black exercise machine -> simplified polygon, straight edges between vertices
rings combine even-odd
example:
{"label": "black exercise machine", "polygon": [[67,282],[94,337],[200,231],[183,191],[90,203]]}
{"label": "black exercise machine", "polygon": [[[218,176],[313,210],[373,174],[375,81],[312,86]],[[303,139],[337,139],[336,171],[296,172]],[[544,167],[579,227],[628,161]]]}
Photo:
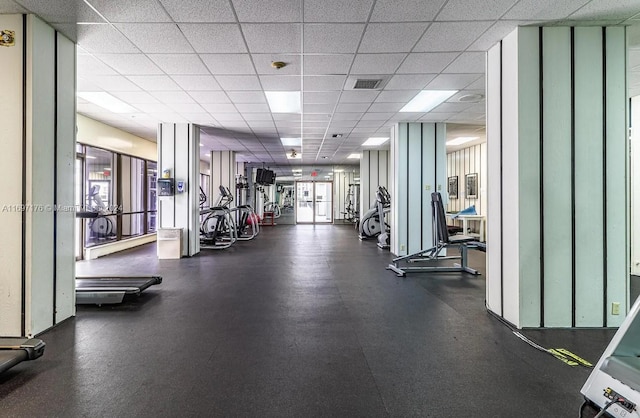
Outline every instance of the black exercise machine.
{"label": "black exercise machine", "polygon": [[[464,272],[475,275],[479,275],[478,271],[467,266],[468,253],[468,249],[476,249],[482,251],[486,251],[486,244],[477,242],[475,238],[463,235],[458,235],[450,236],[446,222],[444,207],[440,193],[435,192],[431,194],[432,218],[434,234],[434,240],[433,247],[412,254],[399,257],[393,259],[392,263],[387,266],[387,269],[393,271],[399,276],[405,276],[406,273],[413,272]],[[460,260],[460,263],[452,266],[415,266],[401,265],[401,263],[406,263],[435,262],[443,260]],[[444,256],[440,253],[447,248],[459,248],[460,256]]]}
{"label": "black exercise machine", "polygon": [[76,277],[76,304],[114,304],[121,303],[126,295],[130,295],[139,296],[141,292],[150,287],[162,283],[162,276],[97,276],[95,277]]}
{"label": "black exercise machine", "polygon": [[12,338],[8,337],[0,338],[0,373],[4,372],[23,361],[34,360],[42,356],[45,348],[45,343],[39,339],[32,339],[21,337]]}

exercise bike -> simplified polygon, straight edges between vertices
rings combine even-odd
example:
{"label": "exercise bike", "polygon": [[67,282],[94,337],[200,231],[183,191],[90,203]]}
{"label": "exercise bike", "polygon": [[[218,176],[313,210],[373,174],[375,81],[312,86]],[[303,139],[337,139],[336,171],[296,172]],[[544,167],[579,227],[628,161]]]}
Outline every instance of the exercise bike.
{"label": "exercise bike", "polygon": [[391,203],[391,199],[390,195],[385,187],[379,186],[376,192],[376,200],[372,206],[362,217],[358,225],[360,240],[369,239],[378,236],[378,246],[384,249],[389,248],[390,240],[390,225],[385,221],[385,217],[390,211]]}

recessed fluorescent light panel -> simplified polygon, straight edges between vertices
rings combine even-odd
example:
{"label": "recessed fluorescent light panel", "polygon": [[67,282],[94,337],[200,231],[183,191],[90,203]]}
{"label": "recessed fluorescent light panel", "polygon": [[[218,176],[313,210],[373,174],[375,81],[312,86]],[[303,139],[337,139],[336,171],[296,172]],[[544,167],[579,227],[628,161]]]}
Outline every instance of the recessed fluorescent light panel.
{"label": "recessed fluorescent light panel", "polygon": [[377,146],[381,145],[386,142],[389,138],[387,137],[371,137],[366,140],[362,145],[365,146]]}
{"label": "recessed fluorescent light panel", "polygon": [[292,169],[292,171],[291,169],[292,173],[301,173],[302,171],[302,169]]}
{"label": "recessed fluorescent light panel", "polygon": [[475,140],[480,139],[477,137],[460,137],[453,139],[446,142],[447,145],[459,145]]}
{"label": "recessed fluorescent light panel", "polygon": [[339,173],[344,172],[344,169],[334,169],[334,172]]}
{"label": "recessed fluorescent light panel", "polygon": [[360,159],[360,154],[358,153],[352,153],[354,154],[351,154],[346,158],[351,159]]}
{"label": "recessed fluorescent light panel", "polygon": [[138,111],[131,106],[111,95],[105,92],[78,92],[77,96],[114,113],[134,113]]}
{"label": "recessed fluorescent light panel", "polygon": [[300,99],[301,95],[299,91],[265,91],[266,96],[271,110],[274,113],[301,113],[301,101]]}
{"label": "recessed fluorescent light panel", "polygon": [[400,112],[428,112],[458,92],[457,90],[423,90],[417,95],[400,110]]}
{"label": "recessed fluorescent light panel", "polygon": [[301,146],[301,138],[280,138],[283,145],[283,146],[290,147],[288,146],[297,147]]}

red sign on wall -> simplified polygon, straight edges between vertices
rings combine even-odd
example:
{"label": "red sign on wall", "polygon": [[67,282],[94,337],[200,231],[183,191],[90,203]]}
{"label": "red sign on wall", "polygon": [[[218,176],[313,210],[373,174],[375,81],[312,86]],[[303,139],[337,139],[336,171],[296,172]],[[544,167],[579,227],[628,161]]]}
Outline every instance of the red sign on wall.
{"label": "red sign on wall", "polygon": [[311,174],[312,177],[317,177],[318,173],[317,171],[312,171]]}

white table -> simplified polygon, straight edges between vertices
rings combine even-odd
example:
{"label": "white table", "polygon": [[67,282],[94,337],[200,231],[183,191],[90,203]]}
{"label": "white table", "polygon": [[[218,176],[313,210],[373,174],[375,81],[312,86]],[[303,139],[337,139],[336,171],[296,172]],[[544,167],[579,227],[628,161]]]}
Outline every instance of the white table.
{"label": "white table", "polygon": [[[462,221],[463,234],[473,236],[477,236],[480,242],[485,242],[485,216],[481,215],[460,215],[447,213],[447,217],[453,221],[458,220]],[[476,221],[480,222],[479,229],[479,234],[468,234],[468,221]]]}

